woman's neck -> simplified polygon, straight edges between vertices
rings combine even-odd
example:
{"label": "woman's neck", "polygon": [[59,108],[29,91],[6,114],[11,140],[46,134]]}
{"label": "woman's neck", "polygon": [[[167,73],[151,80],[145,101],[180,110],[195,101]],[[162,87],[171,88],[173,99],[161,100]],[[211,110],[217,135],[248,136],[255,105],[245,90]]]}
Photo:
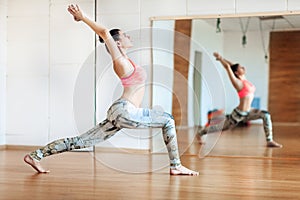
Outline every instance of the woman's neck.
{"label": "woman's neck", "polygon": [[126,55],[127,49],[120,47],[119,48],[119,49],[122,55],[126,58],[128,58],[127,53]]}
{"label": "woman's neck", "polygon": [[246,80],[246,79],[245,75],[240,75],[239,78],[241,80]]}

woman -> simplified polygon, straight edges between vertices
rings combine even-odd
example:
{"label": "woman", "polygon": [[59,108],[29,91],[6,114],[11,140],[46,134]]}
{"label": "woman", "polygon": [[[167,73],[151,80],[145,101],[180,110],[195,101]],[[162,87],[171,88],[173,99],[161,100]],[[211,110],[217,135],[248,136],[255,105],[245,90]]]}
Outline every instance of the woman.
{"label": "woman", "polygon": [[236,90],[240,99],[239,105],[234,109],[230,115],[227,115],[224,123],[206,127],[199,131],[198,135],[198,139],[201,144],[201,136],[205,135],[209,131],[213,132],[220,130],[225,130],[230,128],[234,128],[240,122],[247,122],[251,120],[262,119],[263,121],[263,125],[267,143],[267,147],[277,147],[281,149],[282,145],[277,143],[273,140],[272,127],[271,117],[268,111],[261,110],[255,109],[251,109],[251,104],[254,98],[255,86],[246,79],[245,74],[245,68],[238,64],[233,64],[229,61],[223,58],[218,53],[214,53],[214,57],[222,64],[227,72],[229,77],[232,84]]}
{"label": "woman", "polygon": [[102,122],[84,134],[75,137],[56,140],[45,146],[32,152],[24,157],[24,161],[35,169],[38,173],[45,173],[50,171],[44,169],[40,163],[41,159],[47,156],[68,151],[89,147],[94,145],[109,138],[123,128],[162,128],[164,141],[167,147],[170,163],[170,175],[198,175],[199,173],[191,170],[181,165],[178,149],[175,126],[172,116],[168,114],[149,109],[139,108],[143,98],[145,87],[146,74],[144,69],[136,65],[130,60],[126,54],[126,50],[132,47],[130,37],[118,29],[109,30],[101,24],[97,24],[86,17],[77,5],[71,5],[67,7],[69,12],[73,16],[75,21],[82,21],[90,27],[99,37],[101,42],[105,42],[106,47],[112,58],[114,71],[121,81],[124,87],[123,93],[119,99],[112,104],[107,113],[107,119]]}

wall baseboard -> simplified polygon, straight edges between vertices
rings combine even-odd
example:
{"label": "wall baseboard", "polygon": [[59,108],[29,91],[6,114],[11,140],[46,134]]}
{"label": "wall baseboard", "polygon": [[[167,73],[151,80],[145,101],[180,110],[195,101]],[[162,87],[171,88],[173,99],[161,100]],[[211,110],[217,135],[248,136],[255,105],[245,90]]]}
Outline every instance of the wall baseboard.
{"label": "wall baseboard", "polygon": [[40,146],[36,146],[20,145],[6,145],[6,148],[4,149],[9,150],[19,150],[32,151],[36,149],[42,147]]}

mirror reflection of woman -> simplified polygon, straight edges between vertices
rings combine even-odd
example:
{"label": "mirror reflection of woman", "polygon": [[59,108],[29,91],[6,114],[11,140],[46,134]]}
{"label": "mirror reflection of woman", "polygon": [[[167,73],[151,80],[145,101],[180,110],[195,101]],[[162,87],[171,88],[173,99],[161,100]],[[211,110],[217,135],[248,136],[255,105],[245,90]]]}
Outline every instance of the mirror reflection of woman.
{"label": "mirror reflection of woman", "polygon": [[41,166],[40,161],[44,158],[48,156],[64,152],[93,146],[97,143],[104,141],[111,137],[123,128],[137,129],[146,128],[161,128],[165,144],[167,148],[170,161],[170,175],[196,175],[200,174],[185,167],[181,164],[177,141],[174,119],[170,114],[163,112],[144,108],[140,108],[143,98],[145,90],[146,73],[144,69],[135,64],[126,54],[126,50],[133,46],[129,36],[118,29],[109,30],[101,24],[96,23],[84,15],[78,5],[71,5],[67,7],[69,12],[73,16],[75,21],[82,21],[87,25],[99,36],[100,42],[104,42],[111,57],[113,62],[113,70],[120,79],[124,89],[120,98],[113,103],[107,112],[107,119],[106,119],[87,132],[75,137],[59,139],[51,143],[28,154],[24,157],[24,161],[40,173],[50,172]]}
{"label": "mirror reflection of woman", "polygon": [[202,143],[201,137],[211,131],[214,132],[214,131],[230,129],[235,127],[241,122],[245,123],[252,120],[263,119],[263,126],[265,134],[266,140],[266,147],[275,147],[280,148],[283,146],[273,140],[272,123],[270,114],[268,111],[256,109],[251,109],[251,105],[254,98],[255,87],[252,83],[247,80],[245,76],[246,72],[244,67],[239,64],[235,64],[225,59],[218,53],[213,53],[214,57],[222,64],[226,71],[233,86],[236,90],[238,94],[240,101],[238,106],[234,109],[230,115],[226,115],[225,122],[215,125],[207,126],[199,131],[197,135],[200,143]]}

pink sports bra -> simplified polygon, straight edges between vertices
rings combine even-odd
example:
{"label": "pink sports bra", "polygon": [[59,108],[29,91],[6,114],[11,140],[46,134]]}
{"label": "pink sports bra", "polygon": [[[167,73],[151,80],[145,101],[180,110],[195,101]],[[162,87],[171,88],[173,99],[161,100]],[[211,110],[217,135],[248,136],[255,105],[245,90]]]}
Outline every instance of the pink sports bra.
{"label": "pink sports bra", "polygon": [[129,86],[144,84],[146,80],[147,76],[145,69],[139,66],[137,66],[129,59],[128,59],[134,68],[134,70],[132,74],[127,77],[123,78],[121,78],[122,85],[125,87],[131,87]]}
{"label": "pink sports bra", "polygon": [[255,87],[252,83],[246,80],[243,80],[243,85],[244,85],[242,89],[239,91],[238,92],[239,97],[242,98],[249,95],[250,94],[254,94],[256,88]]}

